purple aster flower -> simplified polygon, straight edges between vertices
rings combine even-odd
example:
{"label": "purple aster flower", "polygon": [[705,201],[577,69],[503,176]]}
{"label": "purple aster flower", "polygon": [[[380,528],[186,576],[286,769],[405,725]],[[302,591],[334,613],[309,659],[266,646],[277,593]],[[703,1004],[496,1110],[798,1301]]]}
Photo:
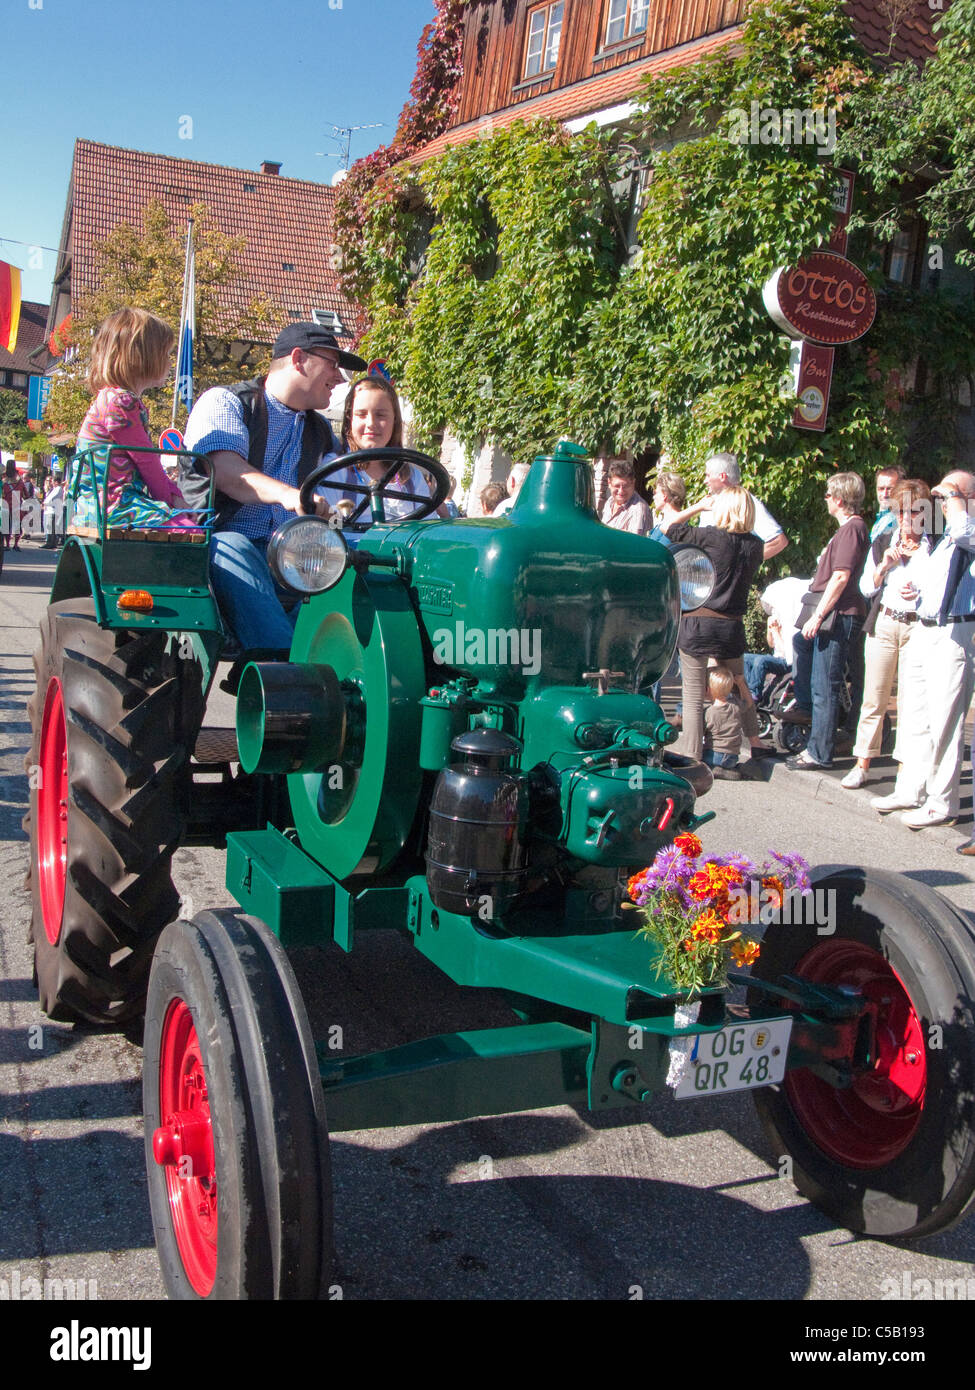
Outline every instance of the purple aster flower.
{"label": "purple aster flower", "polygon": [[775,863],[766,865],[763,872],[767,874],[776,873],[782,877],[787,889],[794,889],[804,895],[812,892],[809,875],[810,865],[797,853],[779,853],[772,851],[771,858]]}

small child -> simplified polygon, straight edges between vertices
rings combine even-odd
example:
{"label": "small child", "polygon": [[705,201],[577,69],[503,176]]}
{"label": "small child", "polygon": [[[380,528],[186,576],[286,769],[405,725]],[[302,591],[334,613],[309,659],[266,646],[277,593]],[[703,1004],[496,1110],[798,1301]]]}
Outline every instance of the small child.
{"label": "small child", "polygon": [[[141,454],[140,449],[153,447],[148,431],[148,412],[140,397],[144,391],[166,383],[175,336],[167,324],[143,309],[129,308],[116,311],[99,326],[94,338],[87,386],[96,394],[78,435],[77,452],[92,451],[73,467],[82,471],[73,523],[94,526],[96,519],[89,458],[93,458],[101,496],[108,458],[108,523],[156,527],[192,527],[200,525],[192,516],[174,515],[188,506],[176,484],[166,475],[159,453]],[[126,451],[108,455],[105,446],[125,446]]]}
{"label": "small child", "polygon": [[738,706],[730,702],[729,697],[735,686],[734,677],[728,668],[718,665],[708,671],[708,683],[712,701],[704,710],[704,762],[712,768],[716,779],[738,780],[741,776],[737,766],[743,738],[743,731]]}

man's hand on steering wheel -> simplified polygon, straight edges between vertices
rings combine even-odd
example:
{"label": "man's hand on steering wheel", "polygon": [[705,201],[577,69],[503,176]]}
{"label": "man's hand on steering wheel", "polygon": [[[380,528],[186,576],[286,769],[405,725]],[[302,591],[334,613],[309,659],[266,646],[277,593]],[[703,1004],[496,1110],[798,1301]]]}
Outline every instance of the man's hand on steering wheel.
{"label": "man's hand on steering wheel", "polygon": [[331,513],[331,508],[323,496],[313,496],[310,500],[312,504],[309,508],[304,503],[303,494],[299,489],[293,489],[295,496],[293,505],[288,506],[288,510],[295,511],[297,515],[302,516],[308,515],[321,517],[327,519]]}
{"label": "man's hand on steering wheel", "polygon": [[[430,515],[445,499],[450,489],[450,475],[439,461],[416,451],[400,447],[369,449],[346,455],[321,465],[306,478],[300,489],[301,509],[307,514],[311,513],[312,505],[324,500],[314,498],[314,490],[329,477],[351,466],[359,467],[366,462],[377,459],[389,465],[381,479],[368,484],[343,482],[341,491],[362,496],[362,501],[356,505],[343,528],[358,532],[366,531],[374,520],[371,514],[368,522],[361,522],[360,517],[369,509],[373,498],[416,502],[418,506],[408,516],[396,519],[403,521],[421,519]],[[435,482],[434,494],[428,497],[389,486],[404,463],[416,464],[432,475]]]}

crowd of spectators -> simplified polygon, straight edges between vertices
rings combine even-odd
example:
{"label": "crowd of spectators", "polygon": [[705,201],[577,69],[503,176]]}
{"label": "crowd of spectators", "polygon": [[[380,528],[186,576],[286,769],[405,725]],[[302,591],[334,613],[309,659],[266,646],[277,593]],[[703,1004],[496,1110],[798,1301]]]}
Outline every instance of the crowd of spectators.
{"label": "crowd of spectators", "polygon": [[[717,452],[705,464],[707,495],[688,505],[686,484],[664,455],[653,478],[652,508],[639,494],[632,465],[616,461],[608,468],[608,496],[600,518],[607,525],[672,545],[692,543],[710,556],[716,578],[708,604],[682,616],[678,640],[682,732],[675,751],[709,762],[718,777],[752,776],[754,761],[738,762],[747,739],[754,753],[762,749],[754,708],[773,683],[791,674],[791,697],[781,717],[809,729],[804,750],[785,762],[794,772],[825,771],[837,757],[853,752],[854,762],[840,784],[849,791],[867,785],[872,760],[878,757],[893,693],[897,696],[895,759],[899,767],[893,791],[870,802],[879,813],[900,812],[903,823],[914,829],[951,822],[958,816],[966,718],[975,688],[975,475],[952,471],[934,489],[895,466],[880,470],[875,479],[878,510],[872,523],[864,519],[866,488],[859,473],[835,473],[826,483],[822,502],[836,529],[818,558],[812,579],[782,578],[766,586],[760,600],[767,615],[768,652],[746,652],[744,619],[750,590],[764,562],[787,548],[789,539],[758,497],[742,488],[737,458]],[[975,837],[957,850],[975,857]]]}

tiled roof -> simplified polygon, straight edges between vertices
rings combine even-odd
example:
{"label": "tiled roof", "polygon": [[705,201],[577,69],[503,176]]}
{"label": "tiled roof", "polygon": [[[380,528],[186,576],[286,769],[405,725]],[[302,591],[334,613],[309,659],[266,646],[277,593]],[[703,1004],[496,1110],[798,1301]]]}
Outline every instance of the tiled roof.
{"label": "tiled roof", "polygon": [[48,305],[24,300],[21,304],[17,342],[13,354],[0,347],[0,371],[7,370],[36,374],[40,374],[42,367],[29,360],[29,353],[45,341],[45,328],[48,312]]}
{"label": "tiled roof", "polygon": [[902,15],[896,15],[892,38],[890,19],[885,17],[877,0],[846,0],[845,6],[857,38],[870,55],[886,60],[888,52],[892,61],[913,60],[923,62],[935,53],[936,41],[932,33],[932,25],[941,15],[941,11],[932,7],[928,0],[910,0],[910,8]]}
{"label": "tiled roof", "polygon": [[354,310],[340,290],[333,263],[335,191],[327,185],[77,140],[74,151],[70,243],[72,304],[95,286],[94,244],[124,221],[140,228],[145,204],[157,199],[169,214],[172,228],[181,235],[191,203],[206,203],[216,228],[229,235],[245,235],[247,242],[241,259],[242,275],[228,293],[228,307],[242,309],[256,296],[265,296],[282,309],[286,321],[308,320],[313,309],[336,310],[347,330],[354,326]]}
{"label": "tiled roof", "polygon": [[503,128],[518,120],[545,118],[565,121],[588,115],[622,102],[635,94],[642,80],[697,61],[732,44],[740,37],[742,27],[736,25],[712,35],[684,44],[639,62],[630,63],[599,76],[581,81],[474,121],[450,129],[425,146],[412,157],[416,161],[424,161],[487,130]]}

